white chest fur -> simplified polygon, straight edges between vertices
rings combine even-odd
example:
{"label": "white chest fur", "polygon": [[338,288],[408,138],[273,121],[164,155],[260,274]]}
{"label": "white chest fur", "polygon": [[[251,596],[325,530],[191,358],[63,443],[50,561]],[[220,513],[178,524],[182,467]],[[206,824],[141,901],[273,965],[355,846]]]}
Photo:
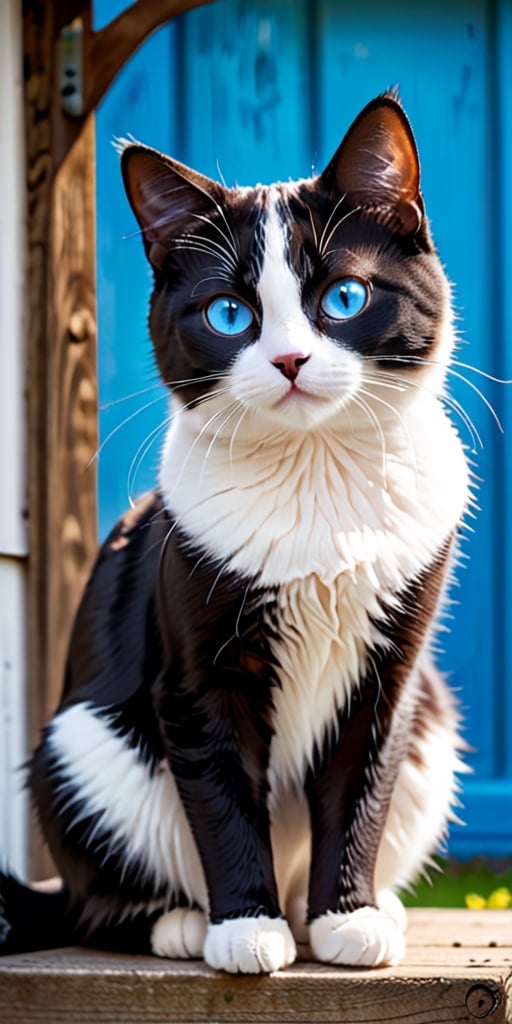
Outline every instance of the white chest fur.
{"label": "white chest fur", "polygon": [[427,564],[462,516],[467,498],[467,468],[459,440],[440,403],[429,394],[419,398],[386,435],[379,438],[371,421],[356,422],[341,411],[339,424],[335,422],[308,432],[263,430],[254,413],[247,415],[234,440],[229,425],[215,436],[215,416],[210,430],[203,429],[204,413],[195,421],[191,411],[177,415],[166,438],[159,482],[167,505],[187,534],[213,557],[234,570],[267,586],[280,586],[315,574],[326,583],[332,583],[341,573],[370,572],[372,589],[379,585],[396,588]]}
{"label": "white chest fur", "polygon": [[282,688],[276,696],[275,736],[272,753],[272,770],[278,779],[300,778],[334,710],[348,700],[376,635],[374,621],[386,600],[390,600],[435,557],[441,546],[461,519],[467,499],[467,468],[458,439],[439,402],[425,394],[386,430],[385,451],[371,421],[334,423],[303,434],[271,432],[261,437],[261,425],[243,422],[234,443],[220,433],[212,444],[213,430],[199,437],[189,414],[178,416],[169,433],[162,463],[161,484],[166,503],[188,535],[229,569],[278,590],[279,652]]}

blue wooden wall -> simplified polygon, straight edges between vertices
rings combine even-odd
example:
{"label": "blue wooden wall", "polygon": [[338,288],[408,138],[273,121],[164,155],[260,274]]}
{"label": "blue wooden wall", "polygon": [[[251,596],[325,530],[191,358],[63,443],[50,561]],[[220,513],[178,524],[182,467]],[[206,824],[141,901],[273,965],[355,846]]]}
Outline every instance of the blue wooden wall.
{"label": "blue wooden wall", "polygon": [[[166,397],[157,386],[145,321],[150,277],[121,184],[112,137],[130,134],[231,185],[307,175],[325,165],[357,111],[373,96],[397,82],[414,127],[422,157],[423,188],[437,243],[452,280],[461,336],[459,359],[499,377],[512,377],[512,315],[505,286],[512,280],[512,199],[507,185],[512,168],[512,0],[420,0],[360,1],[357,5],[343,0],[218,0],[216,4],[188,14],[156,34],[136,55],[113,86],[97,117],[99,360],[102,447],[99,466],[99,533],[103,536],[129,498],[154,483]],[[512,648],[508,627],[512,597],[512,561],[510,544],[512,404],[507,389],[459,367],[469,384],[453,376],[452,392],[474,422],[484,448],[475,452],[481,510],[464,547],[469,563],[460,571],[450,635],[445,636],[443,663],[460,698],[464,714],[464,735],[475,750],[467,757],[475,773],[464,785],[464,828],[454,827],[449,847],[454,856],[512,855]],[[110,19],[124,4],[111,0],[98,0],[97,24]],[[506,430],[503,437],[474,387],[480,388],[496,409]],[[472,437],[459,420],[463,440],[472,448]]]}

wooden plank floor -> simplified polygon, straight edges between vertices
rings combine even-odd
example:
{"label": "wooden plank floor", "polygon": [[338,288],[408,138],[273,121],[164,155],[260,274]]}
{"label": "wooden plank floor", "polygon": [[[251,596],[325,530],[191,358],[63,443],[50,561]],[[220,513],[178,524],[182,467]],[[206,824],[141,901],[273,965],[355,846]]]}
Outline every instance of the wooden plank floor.
{"label": "wooden plank floor", "polygon": [[491,1024],[512,1023],[512,911],[417,910],[409,912],[408,956],[403,966],[373,971],[335,968],[304,962],[271,976],[236,977],[214,972],[200,962],[166,961],[150,957],[132,957],[75,949],[0,958],[0,1024],[173,1024],[189,1022],[292,1022],[296,1024],[326,1022],[421,1024],[455,1024],[485,1020]]}

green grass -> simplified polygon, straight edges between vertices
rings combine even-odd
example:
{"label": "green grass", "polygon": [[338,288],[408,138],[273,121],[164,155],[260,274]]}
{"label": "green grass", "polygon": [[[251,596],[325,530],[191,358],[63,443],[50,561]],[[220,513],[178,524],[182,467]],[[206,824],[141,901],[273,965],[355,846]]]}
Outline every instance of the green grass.
{"label": "green grass", "polygon": [[448,863],[438,860],[443,872],[429,871],[431,884],[422,879],[414,886],[414,893],[401,893],[404,904],[410,907],[418,906],[431,907],[464,907],[466,893],[477,893],[486,899],[497,888],[504,886],[512,891],[512,866],[504,870],[502,864],[498,873],[483,860],[476,860],[466,863],[459,863],[452,861]]}

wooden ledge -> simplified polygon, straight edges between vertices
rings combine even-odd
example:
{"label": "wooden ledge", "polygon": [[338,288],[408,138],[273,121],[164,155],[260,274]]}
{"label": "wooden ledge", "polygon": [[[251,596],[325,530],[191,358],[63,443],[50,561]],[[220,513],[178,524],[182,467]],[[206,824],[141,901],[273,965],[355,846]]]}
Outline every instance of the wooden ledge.
{"label": "wooden ledge", "polygon": [[403,966],[372,971],[336,968],[305,962],[271,976],[234,977],[214,972],[200,962],[163,961],[156,958],[105,954],[77,948],[0,958],[0,1024],[169,1024],[183,1022],[326,1022],[424,1024],[488,1021],[493,1024],[512,1021],[512,911],[416,910],[409,912],[408,954]]}

